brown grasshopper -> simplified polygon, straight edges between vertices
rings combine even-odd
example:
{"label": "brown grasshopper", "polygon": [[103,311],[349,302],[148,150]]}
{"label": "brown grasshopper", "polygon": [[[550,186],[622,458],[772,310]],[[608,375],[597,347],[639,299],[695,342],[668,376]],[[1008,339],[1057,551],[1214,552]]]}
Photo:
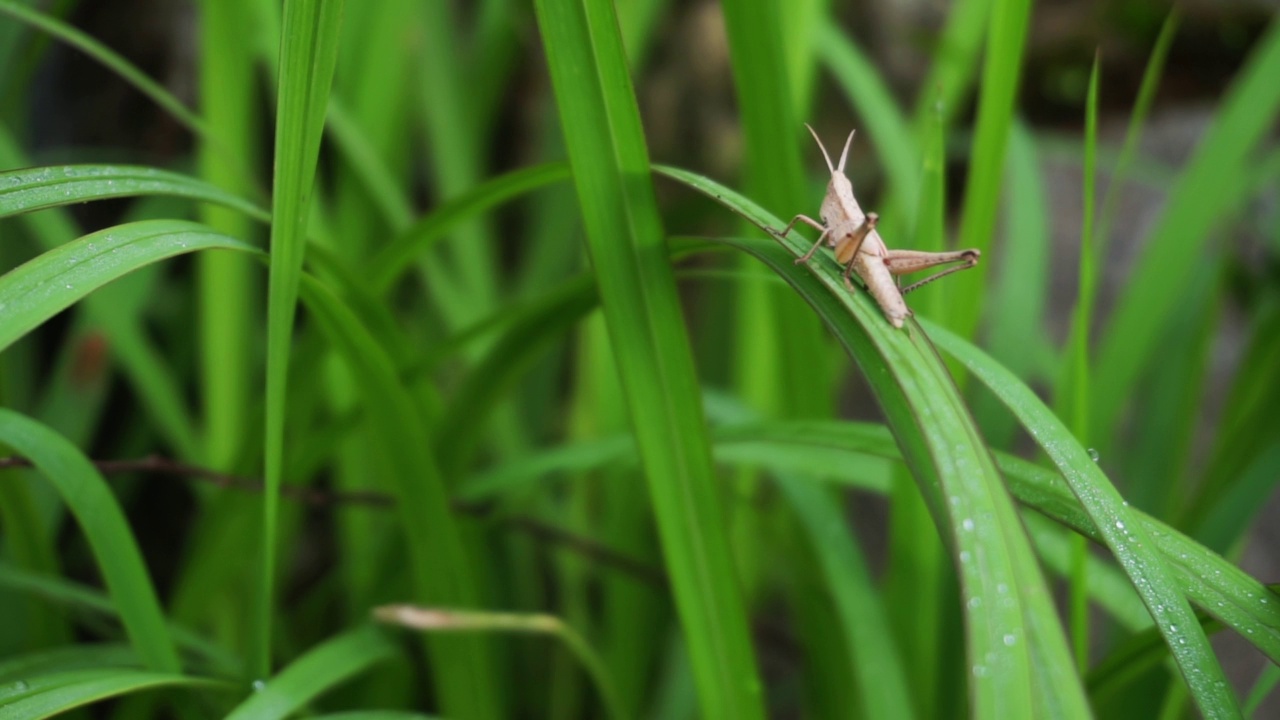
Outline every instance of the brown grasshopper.
{"label": "brown grasshopper", "polygon": [[[837,166],[833,167],[827,151],[813,129],[806,124],[822,152],[831,176],[820,210],[821,223],[805,215],[796,215],[780,234],[784,238],[798,222],[803,222],[822,232],[817,241],[806,254],[796,260],[797,264],[807,262],[823,242],[834,249],[837,261],[844,267],[842,276],[849,292],[856,291],[850,277],[853,272],[861,278],[891,324],[900,329],[911,312],[903,298],[905,294],[946,275],[975,266],[980,256],[978,249],[938,253],[908,250],[889,250],[876,230],[877,213],[864,213],[854,197],[851,184],[844,172],[847,156],[854,133],[850,132]],[[901,288],[894,277],[952,263],[962,263]]]}

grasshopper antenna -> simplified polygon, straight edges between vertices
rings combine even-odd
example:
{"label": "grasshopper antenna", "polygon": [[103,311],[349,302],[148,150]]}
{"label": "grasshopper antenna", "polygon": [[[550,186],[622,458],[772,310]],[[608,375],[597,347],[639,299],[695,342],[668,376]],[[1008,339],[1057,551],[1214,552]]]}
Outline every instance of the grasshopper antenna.
{"label": "grasshopper antenna", "polygon": [[[853,138],[856,131],[856,129],[851,131],[851,132],[842,151],[838,166],[834,172],[838,172],[843,173],[845,168],[847,156]],[[830,166],[830,162],[828,158],[828,166]]]}
{"label": "grasshopper antenna", "polygon": [[[833,168],[831,160],[822,142],[812,127],[807,123],[804,124],[814,138],[818,145],[824,157],[827,166],[830,172],[834,173],[837,171]],[[840,167],[843,168],[843,160]]]}

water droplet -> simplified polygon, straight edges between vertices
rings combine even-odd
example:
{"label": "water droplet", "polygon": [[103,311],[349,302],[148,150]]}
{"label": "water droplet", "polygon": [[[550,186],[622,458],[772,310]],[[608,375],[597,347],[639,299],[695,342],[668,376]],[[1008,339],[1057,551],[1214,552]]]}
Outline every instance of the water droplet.
{"label": "water droplet", "polygon": [[974,521],[969,518],[965,518],[962,522],[962,526],[965,531],[970,532],[974,531]]}
{"label": "water droplet", "polygon": [[257,679],[252,682],[252,688],[254,692],[259,692],[263,691],[266,687],[266,681],[259,679]]}
{"label": "water droplet", "polygon": [[971,553],[966,550],[960,552],[959,557],[961,563],[968,563],[971,558]]}
{"label": "water droplet", "polygon": [[1096,463],[1099,461],[1100,455],[1096,449],[1092,448],[1088,448],[1087,452],[1090,458]]}
{"label": "water droplet", "polygon": [[982,602],[980,597],[973,597],[968,601],[968,605],[970,609],[975,609],[980,607]]}
{"label": "water droplet", "polygon": [[28,683],[23,680],[17,680],[13,685],[13,689],[18,692],[26,691],[29,687]]}
{"label": "water droplet", "polygon": [[975,677],[983,677],[986,675],[987,671],[986,667],[983,665],[974,665],[973,668],[973,673]]}
{"label": "water droplet", "polygon": [[1125,528],[1125,524],[1121,521],[1117,520],[1115,523],[1116,528],[1122,530],[1126,529]]}
{"label": "water droplet", "polygon": [[1003,641],[1006,646],[1013,646],[1016,642],[1016,636],[1011,633],[1003,635]]}

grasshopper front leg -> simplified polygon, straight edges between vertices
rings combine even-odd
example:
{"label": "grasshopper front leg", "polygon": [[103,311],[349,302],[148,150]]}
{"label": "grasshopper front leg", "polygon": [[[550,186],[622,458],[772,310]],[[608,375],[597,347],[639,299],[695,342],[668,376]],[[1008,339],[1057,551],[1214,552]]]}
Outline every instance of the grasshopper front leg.
{"label": "grasshopper front leg", "polygon": [[907,250],[889,250],[885,258],[885,263],[892,275],[899,276],[939,266],[960,263],[911,284],[900,291],[904,295],[944,276],[977,266],[981,253],[975,249],[966,250],[946,252],[930,252]]}
{"label": "grasshopper front leg", "polygon": [[807,216],[801,214],[794,217],[788,225],[783,230],[778,233],[780,237],[786,237],[798,222],[803,222],[820,231],[822,233],[809,251],[795,261],[795,264],[802,264],[808,261],[817,249],[827,237],[830,231],[826,226],[818,222]]}

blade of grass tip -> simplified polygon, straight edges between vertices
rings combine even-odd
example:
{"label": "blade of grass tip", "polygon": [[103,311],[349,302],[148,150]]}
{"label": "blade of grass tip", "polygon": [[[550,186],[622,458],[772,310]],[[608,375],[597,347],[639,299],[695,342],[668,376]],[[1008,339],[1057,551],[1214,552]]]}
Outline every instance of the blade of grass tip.
{"label": "blade of grass tip", "polygon": [[273,615],[279,497],[284,468],[284,433],[288,367],[298,290],[306,244],[306,224],[314,184],[325,111],[337,53],[342,0],[296,0],[285,5],[279,67],[275,162],[268,298],[268,334],[264,444],[266,473],[263,502],[262,571],[255,620],[255,648],[251,665],[261,678],[269,674],[271,650],[271,619]]}
{"label": "blade of grass tip", "polygon": [[[1089,426],[1089,348],[1097,272],[1095,254],[1094,215],[1096,179],[1097,113],[1100,56],[1096,51],[1087,89],[1083,169],[1083,200],[1077,294],[1066,352],[1067,357],[1055,394],[1058,415],[1064,419],[1079,443],[1087,445],[1090,440]],[[1088,552],[1087,541],[1079,535],[1074,541],[1070,591],[1068,604],[1073,643],[1078,666],[1082,673],[1087,670],[1089,658],[1088,639],[1089,634],[1088,619],[1089,602],[1085,564]]]}
{"label": "blade of grass tip", "polygon": [[84,532],[135,651],[149,670],[168,673],[180,672],[181,666],[158,599],[137,544],[122,510],[102,476],[77,448],[45,426],[10,410],[0,408],[0,441],[31,461],[46,479],[54,485]]}
{"label": "blade of grass tip", "polygon": [[703,712],[708,717],[758,718],[764,716],[744,605],[738,589],[720,508],[693,364],[654,194],[643,133],[612,4],[606,0],[537,0],[535,6],[582,212],[591,255],[630,416],[641,452],[678,610],[687,639]]}
{"label": "blade of grass tip", "polygon": [[1201,265],[1204,252],[1220,239],[1213,231],[1216,223],[1244,201],[1244,184],[1237,180],[1247,172],[1256,145],[1272,125],[1280,106],[1280,85],[1272,81],[1280,72],[1280,19],[1273,21],[1234,80],[1216,116],[1169,195],[1163,211],[1105,329],[1099,346],[1096,382],[1092,385],[1094,421],[1092,425],[1100,438],[1109,437],[1161,334],[1181,302],[1181,288]]}
{"label": "blade of grass tip", "polygon": [[[250,420],[253,370],[249,343],[228,340],[251,337],[255,310],[259,300],[251,290],[255,268],[253,259],[229,254],[202,255],[197,271],[201,385],[204,433],[202,457],[215,469],[230,470],[239,455]],[[254,189],[244,183],[240,165],[256,166],[262,152],[256,107],[257,70],[249,37],[243,31],[251,22],[241,3],[222,0],[202,0],[200,7],[200,107],[212,133],[219,134],[216,141],[208,134],[200,142],[199,159],[202,176],[212,184],[249,195]],[[231,209],[204,207],[200,218],[211,227],[234,237],[252,237],[254,230],[248,217]]]}
{"label": "blade of grass tip", "polygon": [[1239,707],[1204,633],[1165,559],[1158,555],[1150,534],[1098,467],[1096,462],[1035,394],[1008,371],[956,335],[926,322],[938,345],[965,364],[968,370],[1007,405],[1056,465],[1140,595],[1166,641],[1200,711],[1207,717],[1239,717]]}
{"label": "blade of grass tip", "polygon": [[[958,247],[979,249],[983,254],[989,254],[994,242],[995,220],[1005,168],[1004,158],[1019,84],[1022,56],[1029,24],[1030,0],[993,0],[990,18],[976,125],[965,188]],[[973,337],[981,317],[987,264],[979,264],[953,281],[954,311],[948,320],[962,337]]]}
{"label": "blade of grass tip", "polygon": [[958,0],[952,5],[944,28],[936,43],[928,75],[920,87],[914,118],[917,130],[922,137],[928,133],[928,125],[940,104],[941,120],[944,130],[949,127],[956,114],[966,106],[965,100],[977,71],[979,54],[993,0]]}
{"label": "blade of grass tip", "polygon": [[227,715],[228,720],[280,720],[305,707],[313,700],[349,679],[394,656],[397,648],[383,632],[374,626],[363,626],[329,639],[309,650],[265,683],[255,686],[253,694]]}
{"label": "blade of grass tip", "polygon": [[1120,193],[1129,170],[1136,156],[1140,139],[1163,73],[1168,54],[1179,25],[1180,16],[1176,5],[1167,15],[1147,62],[1130,117],[1121,151],[1111,172],[1103,203],[1096,235],[1100,253],[1104,253],[1109,241],[1110,230],[1119,206]]}

